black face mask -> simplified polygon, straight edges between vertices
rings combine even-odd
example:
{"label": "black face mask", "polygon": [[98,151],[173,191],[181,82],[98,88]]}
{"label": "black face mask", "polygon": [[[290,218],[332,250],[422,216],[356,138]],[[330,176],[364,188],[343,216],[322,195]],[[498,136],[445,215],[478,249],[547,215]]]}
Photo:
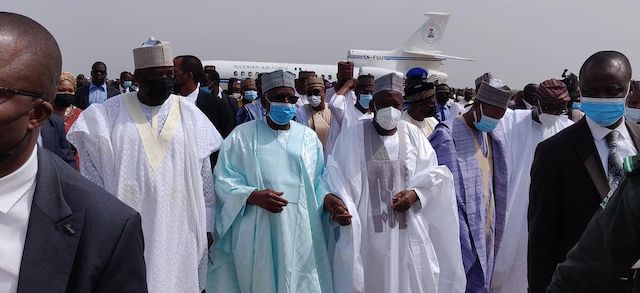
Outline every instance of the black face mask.
{"label": "black face mask", "polygon": [[146,94],[153,98],[161,98],[159,97],[165,98],[169,96],[173,91],[175,80],[173,77],[166,77],[168,78],[152,79],[146,79],[144,82],[145,87],[144,88]]}
{"label": "black face mask", "polygon": [[63,107],[65,108],[71,106],[75,99],[75,96],[71,94],[57,94],[55,98],[54,103],[56,106]]}

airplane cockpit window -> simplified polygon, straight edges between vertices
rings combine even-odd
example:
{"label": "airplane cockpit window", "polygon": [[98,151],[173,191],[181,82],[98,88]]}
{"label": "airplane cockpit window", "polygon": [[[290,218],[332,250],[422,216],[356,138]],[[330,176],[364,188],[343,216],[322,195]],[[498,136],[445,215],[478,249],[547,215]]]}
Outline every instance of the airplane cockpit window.
{"label": "airplane cockpit window", "polygon": [[238,72],[236,71],[234,71],[233,74],[234,76],[238,76]]}

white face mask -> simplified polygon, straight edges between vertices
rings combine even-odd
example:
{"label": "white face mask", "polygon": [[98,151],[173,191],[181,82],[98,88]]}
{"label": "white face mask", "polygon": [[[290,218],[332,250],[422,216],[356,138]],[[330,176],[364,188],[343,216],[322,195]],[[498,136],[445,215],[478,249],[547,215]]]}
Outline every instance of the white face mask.
{"label": "white face mask", "polygon": [[307,98],[312,107],[317,107],[321,104],[322,100],[321,96],[308,96]]}
{"label": "white face mask", "polygon": [[234,98],[239,100],[241,98],[241,94],[239,93],[233,93],[232,95]]}
{"label": "white face mask", "polygon": [[555,125],[562,117],[562,115],[553,115],[545,113],[540,113],[538,116],[538,118],[541,123],[544,127],[551,127]]}
{"label": "white face mask", "polygon": [[402,115],[402,111],[390,106],[391,107],[387,107],[380,109],[376,109],[375,120],[379,126],[386,130],[392,130],[396,128],[400,120]]}

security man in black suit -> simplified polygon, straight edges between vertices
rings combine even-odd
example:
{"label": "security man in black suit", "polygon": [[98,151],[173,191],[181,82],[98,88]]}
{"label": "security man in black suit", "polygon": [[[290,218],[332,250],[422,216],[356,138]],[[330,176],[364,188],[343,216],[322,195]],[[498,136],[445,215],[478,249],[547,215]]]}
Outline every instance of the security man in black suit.
{"label": "security man in black suit", "polygon": [[98,61],[92,65],[91,74],[91,82],[87,85],[79,87],[76,91],[76,97],[75,106],[83,110],[85,110],[91,104],[90,97],[90,90],[93,88],[104,88],[106,91],[106,97],[107,99],[120,94],[119,89],[113,87],[106,83],[107,73],[107,69],[106,65],[102,62]]}
{"label": "security man in black suit", "polygon": [[[529,232],[528,253],[528,283],[530,292],[545,292],[550,282],[557,265],[565,260],[566,254],[577,243],[600,204],[618,185],[622,176],[622,158],[636,154],[640,146],[640,125],[624,120],[625,98],[632,89],[630,85],[632,71],[629,60],[621,53],[613,51],[603,51],[590,56],[582,66],[579,77],[585,116],[580,121],[541,143],[537,146],[531,171],[530,201],[528,215]],[[628,273],[622,273],[618,276],[621,287],[626,285]]]}
{"label": "security man in black suit", "polygon": [[[174,90],[180,95],[191,99],[190,95],[193,95],[197,90],[197,96],[195,100],[196,106],[203,112],[216,128],[223,138],[226,138],[237,125],[235,115],[237,108],[233,108],[231,102],[224,96],[220,97],[210,94],[198,89],[198,82],[203,78],[203,67],[201,62],[197,57],[189,55],[174,57],[174,71],[175,81]],[[218,156],[218,152],[214,152],[210,157],[212,167],[214,167]],[[236,103],[234,98],[233,104]]]}
{"label": "security man in black suit", "polygon": [[[5,204],[0,207],[0,255],[0,291],[21,293],[34,292],[62,293],[67,292],[147,292],[141,219],[138,213],[102,189],[91,183],[57,157],[45,149],[36,147],[39,131],[53,110],[51,103],[55,95],[61,70],[61,52],[54,37],[41,25],[24,16],[0,11],[0,99],[5,102],[0,103],[0,179],[3,199],[16,201],[7,211]],[[16,177],[11,174],[29,175]]]}

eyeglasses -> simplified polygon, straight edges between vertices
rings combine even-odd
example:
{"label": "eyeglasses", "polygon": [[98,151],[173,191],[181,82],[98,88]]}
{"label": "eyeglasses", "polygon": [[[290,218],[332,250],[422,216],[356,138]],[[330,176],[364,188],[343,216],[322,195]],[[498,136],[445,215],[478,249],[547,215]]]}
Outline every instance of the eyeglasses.
{"label": "eyeglasses", "polygon": [[43,94],[33,93],[35,92],[24,91],[6,88],[7,87],[0,87],[0,98],[9,98],[15,95],[19,95],[26,96],[38,99],[46,100],[46,98]]}

